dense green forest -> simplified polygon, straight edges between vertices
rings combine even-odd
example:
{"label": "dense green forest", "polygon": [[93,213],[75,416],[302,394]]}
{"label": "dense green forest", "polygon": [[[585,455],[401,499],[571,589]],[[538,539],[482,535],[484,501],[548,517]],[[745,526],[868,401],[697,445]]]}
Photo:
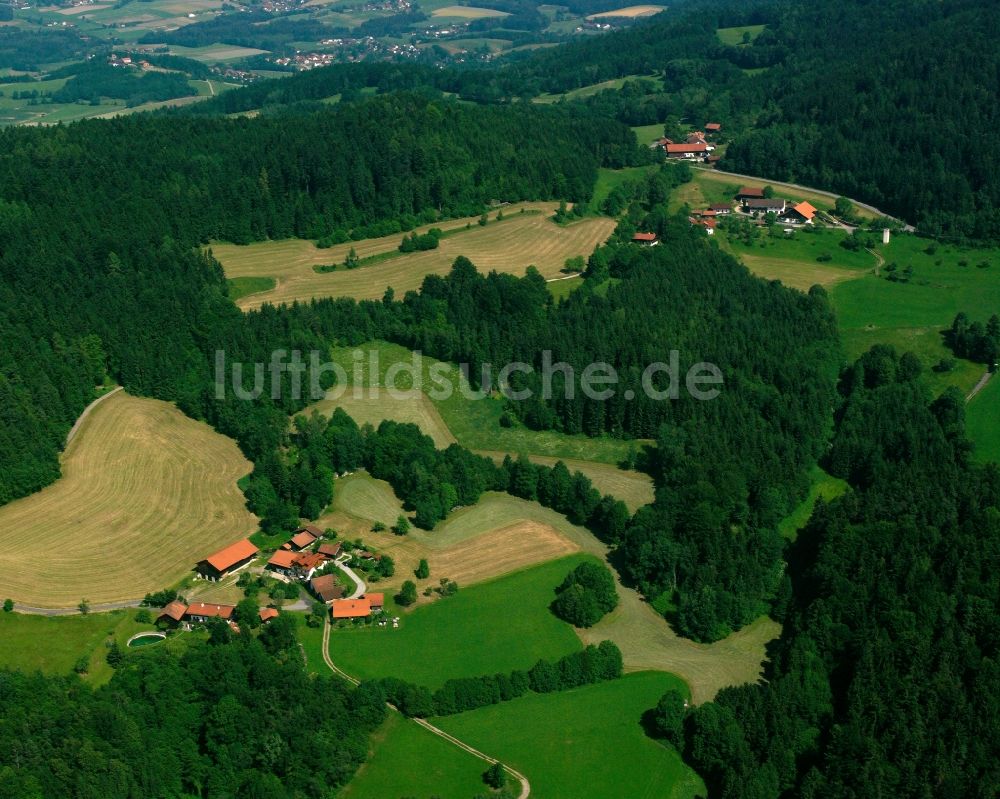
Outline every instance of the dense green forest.
{"label": "dense green forest", "polygon": [[[0,328],[5,346],[0,351],[0,504],[38,489],[58,477],[57,456],[69,427],[90,399],[105,370],[132,392],[179,400],[194,416],[209,416],[255,457],[275,446],[282,432],[256,433],[245,417],[277,418],[299,408],[294,403],[280,409],[205,409],[206,352],[230,342],[233,353],[248,354],[244,319],[226,299],[222,269],[191,249],[214,238],[238,241],[326,233],[386,219],[408,221],[479,212],[493,199],[588,198],[599,165],[626,163],[642,155],[626,127],[593,126],[586,114],[525,108],[513,114],[401,94],[348,107],[281,119],[232,120],[132,117],[53,129],[6,129],[0,135]],[[322,348],[330,342],[313,335],[312,346]],[[287,342],[288,330],[284,329],[272,343]]]}
{"label": "dense green forest", "polygon": [[[663,85],[635,80],[623,90],[607,90],[581,101],[600,113],[634,125],[686,120],[697,127],[709,119],[721,121],[730,146],[722,166],[732,170],[814,185],[872,203],[934,235],[994,241],[1000,238],[1000,121],[993,97],[998,90],[1000,6],[988,0],[901,0],[803,4],[784,0],[738,3],[723,0],[681,5],[631,29],[538,51],[489,68],[439,70],[399,65],[333,66],[290,81],[270,81],[215,99],[207,109],[231,111],[312,100],[369,87],[428,85],[479,102],[506,102],[575,89],[613,78],[658,76]],[[747,44],[725,45],[715,33],[719,27],[765,25],[763,32]]]}
{"label": "dense green forest", "polygon": [[181,655],[163,650],[127,657],[108,685],[95,691],[75,677],[55,678],[0,670],[0,794],[7,799],[63,796],[78,799],[125,799],[162,796],[270,797],[330,796],[332,790],[346,782],[368,755],[368,736],[384,718],[387,711],[378,690],[352,687],[332,676],[309,677],[299,654],[292,616],[281,616],[259,636],[233,636],[221,621],[208,642],[191,643]]}
{"label": "dense green forest", "polygon": [[766,683],[724,690],[714,703],[699,707],[685,719],[683,754],[717,797],[995,796],[999,780],[997,698],[1000,693],[997,623],[1000,589],[1000,469],[972,464],[963,430],[964,399],[954,390],[932,401],[920,380],[916,360],[879,346],[843,374],[843,403],[828,465],[834,474],[848,478],[854,490],[829,504],[820,503],[789,554],[790,583],[782,637],[770,653]]}
{"label": "dense green forest", "polygon": [[[104,370],[131,391],[176,400],[182,409],[234,438],[257,466],[249,498],[269,527],[286,528],[321,509],[330,462],[304,461],[292,472],[279,451],[288,442],[286,418],[306,404],[287,390],[277,399],[217,401],[211,380],[215,349],[225,350],[231,362],[267,362],[278,348],[317,349],[384,338],[472,368],[519,360],[539,368],[543,349],[580,372],[591,361],[613,362],[623,378],[620,390],[609,401],[563,396],[557,373],[554,399],[512,403],[512,412],[533,428],[660,439],[654,470],[661,497],[623,530],[615,511],[614,532],[598,531],[623,551],[626,574],[648,594],[677,592],[680,629],[701,639],[715,639],[766,611],[780,572],[776,523],[805,490],[804,474],[821,451],[837,356],[832,317],[822,292],[804,296],[758,281],[680,222],[646,212],[677,178],[669,169],[648,179],[635,219],[659,229],[670,244],[649,251],[614,243],[590,259],[591,284],[608,274],[620,282],[605,293],[586,290],[555,306],[539,277],[482,276],[461,260],[448,278],[428,278],[421,292],[382,303],[333,301],[242,315],[223,298],[221,270],[191,246],[215,237],[244,241],[268,236],[315,235],[384,218],[479,211],[488,200],[552,197],[587,200],[599,164],[620,164],[645,155],[625,128],[593,124],[585,113],[531,108],[483,108],[398,94],[316,113],[234,120],[158,117],[81,124],[60,130],[8,131],[0,189],[6,197],[2,262],[11,361],[4,451],[15,468],[4,472],[3,499],[23,495],[55,479],[61,437],[90,396],[89,385]],[[668,360],[671,348],[684,354],[684,370],[701,360],[715,363],[729,381],[719,401],[699,402],[684,392],[667,402],[649,398],[640,383],[647,364]],[[454,506],[438,494],[437,507],[404,490],[430,527]],[[118,178],[136,174],[152,177],[122,200]],[[55,297],[50,289],[53,274],[68,288]],[[580,505],[583,521],[602,502]],[[41,240],[22,235],[29,228],[46,231]],[[662,391],[669,381],[661,374],[652,383]],[[780,402],[794,378],[797,391]]]}
{"label": "dense green forest", "polygon": [[52,93],[52,101],[65,103],[86,100],[98,101],[102,97],[123,99],[130,108],[146,102],[161,101],[196,94],[196,90],[189,85],[186,77],[180,73],[149,72],[139,76],[129,69],[118,68],[102,63],[91,63],[80,69],[59,89]]}
{"label": "dense green forest", "polygon": [[[385,338],[446,360],[470,364],[477,375],[481,364],[521,361],[536,368],[532,375],[511,387],[532,389],[532,399],[509,402],[511,412],[536,428],[657,439],[649,466],[658,487],[656,502],[627,521],[614,497],[601,497],[584,476],[510,460],[499,466],[454,446],[441,453],[413,427],[386,423],[364,435],[348,420],[311,420],[298,426],[293,453],[258,452],[248,497],[267,528],[291,527],[300,515],[315,516],[330,500],[329,475],[361,467],[392,485],[416,515],[417,524],[430,528],[457,506],[473,504],[484,490],[501,490],[551,506],[620,549],[622,573],[648,595],[676,594],[679,630],[701,640],[715,640],[766,612],[780,581],[782,548],[776,525],[806,491],[806,472],[823,451],[839,354],[833,318],[822,289],[805,296],[755,279],[731,258],[712,247],[683,221],[663,225],[664,245],[649,250],[615,243],[594,253],[590,266],[621,281],[604,293],[585,287],[555,306],[539,276],[482,275],[461,257],[446,278],[427,277],[421,291],[397,301],[358,304],[329,300],[289,309],[282,320],[267,310],[247,317],[258,341],[284,334],[284,328],[320,330],[344,345]],[[680,390],[676,399],[652,399],[641,386],[644,365],[666,359],[675,348],[690,362],[714,362],[725,374],[725,388],[717,399],[705,403]],[[553,399],[541,400],[545,351],[580,374],[585,365],[599,360],[615,364],[621,381],[612,397],[602,400],[566,395],[561,373],[555,373]],[[242,440],[246,434],[223,418],[216,423]],[[668,380],[661,375],[652,386],[665,391]]]}

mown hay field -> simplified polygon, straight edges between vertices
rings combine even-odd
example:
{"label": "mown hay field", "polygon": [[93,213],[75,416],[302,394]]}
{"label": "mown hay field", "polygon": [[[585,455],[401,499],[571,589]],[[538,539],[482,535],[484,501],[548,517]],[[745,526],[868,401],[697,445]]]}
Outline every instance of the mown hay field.
{"label": "mown hay field", "polygon": [[509,13],[492,9],[482,8],[472,6],[450,5],[433,10],[431,17],[450,17],[468,19],[499,18],[509,16]]}
{"label": "mown hay field", "polygon": [[256,530],[258,520],[248,511],[236,481],[252,469],[233,441],[182,414],[176,407],[162,401],[133,397],[120,391],[94,407],[63,455],[63,475],[56,483],[35,494],[0,508],[0,597],[10,597],[23,605],[47,608],[74,607],[85,597],[92,605],[132,600],[178,581],[204,556]]}
{"label": "mown hay field", "polygon": [[[400,298],[406,291],[418,289],[427,274],[447,275],[455,259],[464,254],[481,270],[521,274],[532,264],[547,278],[558,277],[567,258],[579,255],[587,256],[613,233],[615,221],[604,217],[585,218],[567,226],[558,226],[550,219],[556,208],[554,203],[528,203],[504,209],[504,219],[498,223],[492,211],[489,225],[479,226],[478,217],[434,224],[450,234],[433,250],[398,255],[354,269],[320,273],[314,266],[342,264],[353,246],[359,258],[395,253],[404,234],[397,234],[319,249],[312,242],[300,240],[265,242],[248,245],[214,244],[211,251],[225,269],[227,278],[272,277],[278,282],[274,289],[241,297],[237,303],[243,310],[259,307],[266,302],[277,304],[326,297],[381,298],[390,286]],[[424,233],[431,224],[417,229]],[[520,213],[521,208],[535,213]]]}
{"label": "mown hay field", "polygon": [[657,14],[664,10],[666,6],[656,5],[635,5],[589,15],[586,19],[619,18],[635,18],[649,16]]}

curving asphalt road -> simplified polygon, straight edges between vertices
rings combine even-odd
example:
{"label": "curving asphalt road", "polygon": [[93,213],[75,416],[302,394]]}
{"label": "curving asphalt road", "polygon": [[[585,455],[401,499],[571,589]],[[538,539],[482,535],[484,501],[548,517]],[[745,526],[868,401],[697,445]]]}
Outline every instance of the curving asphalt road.
{"label": "curving asphalt road", "polygon": [[348,597],[344,599],[357,599],[365,593],[366,589],[366,585],[361,579],[346,563],[350,556],[341,556],[334,561],[336,567],[353,580],[356,586],[355,591]]}
{"label": "curving asphalt road", "polygon": [[[774,180],[763,177],[731,172],[710,167],[692,166],[692,169],[715,172],[733,177],[764,182],[770,182],[774,184],[802,190],[830,198],[835,200],[842,195],[798,184]],[[849,198],[854,205],[875,214],[900,222],[906,232],[915,232],[915,228],[899,219],[869,204]]]}

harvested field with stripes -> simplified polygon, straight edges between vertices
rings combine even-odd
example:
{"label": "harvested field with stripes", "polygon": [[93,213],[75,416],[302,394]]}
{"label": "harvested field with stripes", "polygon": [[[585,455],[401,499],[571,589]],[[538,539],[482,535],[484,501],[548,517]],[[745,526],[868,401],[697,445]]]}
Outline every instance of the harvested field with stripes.
{"label": "harvested field with stripes", "polygon": [[[268,302],[276,304],[326,297],[381,298],[390,286],[398,296],[419,288],[425,276],[447,274],[457,256],[466,256],[483,272],[493,271],[521,274],[532,264],[547,278],[559,276],[567,258],[579,255],[588,256],[614,231],[615,221],[604,217],[585,218],[567,226],[559,226],[550,219],[557,206],[553,203],[527,203],[503,209],[504,220],[495,222],[496,212],[490,212],[490,224],[480,227],[477,217],[435,224],[447,234],[436,250],[401,254],[397,250],[404,233],[319,249],[311,241],[295,240],[265,242],[248,245],[214,244],[211,251],[225,269],[227,278],[270,277],[277,281],[273,289],[241,297],[236,303],[246,311]],[[343,263],[352,247],[360,259],[388,254],[392,257],[352,269],[320,273],[313,267]],[[431,224],[417,229],[425,233]]]}
{"label": "harvested field with stripes", "polygon": [[258,520],[247,511],[236,481],[252,469],[234,442],[184,415],[170,403],[118,393],[95,406],[62,456],[63,475],[56,483],[35,494],[0,508],[0,596],[28,606],[47,608],[75,607],[83,597],[94,605],[132,600],[176,582],[204,556],[256,530]]}

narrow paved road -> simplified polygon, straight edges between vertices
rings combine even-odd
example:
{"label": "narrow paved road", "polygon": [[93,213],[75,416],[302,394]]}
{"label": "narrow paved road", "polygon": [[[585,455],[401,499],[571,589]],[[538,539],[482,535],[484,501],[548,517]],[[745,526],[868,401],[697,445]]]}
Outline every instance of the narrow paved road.
{"label": "narrow paved road", "polygon": [[347,599],[356,599],[363,595],[366,589],[366,585],[356,573],[351,568],[345,565],[350,556],[342,556],[334,561],[335,565],[344,573],[353,580],[356,586],[354,592],[348,597],[344,597]]}
{"label": "narrow paved road", "polygon": [[976,385],[966,397],[966,403],[970,402],[986,385],[992,377],[992,372],[987,371],[980,379]]}
{"label": "narrow paved road", "polygon": [[86,407],[76,421],[67,435],[66,444],[67,447],[76,435],[85,420],[94,408],[109,397],[123,390],[120,385],[109,392],[101,396],[96,399]]}
{"label": "narrow paved road", "polygon": [[[422,718],[413,718],[412,720],[429,731],[490,765],[500,761],[474,748],[444,731]],[[325,664],[336,674],[355,686],[359,684],[359,680],[355,678],[338,668],[333,662],[329,654],[329,645],[331,625],[328,617],[324,626],[322,646],[322,653]],[[520,783],[521,788],[518,799],[527,799],[530,795],[530,783],[524,775],[507,765],[503,765],[504,769]],[[388,707],[394,711],[399,712],[391,703],[387,703]]]}
{"label": "narrow paved road", "polygon": [[875,276],[879,276],[879,272],[881,268],[885,263],[885,258],[881,254],[874,250],[870,248],[865,248],[867,252],[871,254],[876,260],[876,265],[874,271]]}
{"label": "narrow paved road", "polygon": [[[763,177],[725,171],[715,168],[695,166],[691,168],[705,171],[709,171],[738,178],[771,183],[805,191],[836,200],[841,195],[812,187],[781,181],[773,180]],[[915,228],[869,204],[849,198],[854,205],[875,214],[894,220],[903,224],[904,231],[915,232]]]}

